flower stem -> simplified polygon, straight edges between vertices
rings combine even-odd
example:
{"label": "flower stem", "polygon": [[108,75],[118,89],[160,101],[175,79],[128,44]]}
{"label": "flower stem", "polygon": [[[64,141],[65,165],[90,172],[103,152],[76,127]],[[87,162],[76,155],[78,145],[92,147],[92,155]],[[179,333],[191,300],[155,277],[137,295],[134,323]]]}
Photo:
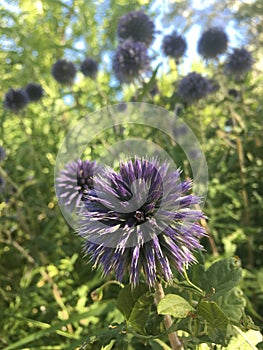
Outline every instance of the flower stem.
{"label": "flower stem", "polygon": [[204,291],[197,286],[193,283],[190,280],[187,274],[186,269],[187,268],[184,268],[183,273],[183,274],[185,278],[185,279],[190,286],[191,286],[202,295],[204,296],[205,295]]}
{"label": "flower stem", "polygon": [[[168,336],[172,350],[184,350],[184,348],[175,331],[171,333],[169,333]],[[156,282],[155,289],[155,301],[156,305],[163,299],[165,295],[164,292],[162,285],[160,282]],[[171,327],[173,323],[170,315],[164,315],[164,325],[167,331],[170,327]]]}
{"label": "flower stem", "polygon": [[[246,187],[247,186],[246,179],[246,173],[244,153],[241,136],[237,134],[236,139],[237,153],[239,164],[240,175],[241,191],[243,199],[244,207],[244,223],[246,228],[250,228],[250,212],[249,207],[250,209],[249,198],[248,193]],[[254,261],[252,245],[252,239],[251,235],[247,235],[247,240],[248,264],[248,268],[253,268]],[[238,125],[243,129],[245,129],[244,123],[237,113],[230,107],[230,113],[231,111],[233,125],[234,127]]]}

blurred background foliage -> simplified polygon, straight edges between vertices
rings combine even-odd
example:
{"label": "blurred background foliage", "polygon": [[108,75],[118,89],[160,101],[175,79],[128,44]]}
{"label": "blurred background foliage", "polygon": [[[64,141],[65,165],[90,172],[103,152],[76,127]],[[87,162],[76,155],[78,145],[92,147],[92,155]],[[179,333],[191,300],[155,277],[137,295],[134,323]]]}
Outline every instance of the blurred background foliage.
{"label": "blurred background foliage", "polygon": [[[92,270],[82,256],[80,240],[66,223],[59,209],[54,190],[54,166],[58,150],[67,132],[84,116],[104,106],[124,101],[143,101],[156,104],[172,111],[176,110],[197,135],[207,158],[209,173],[209,190],[204,209],[208,218],[207,226],[213,241],[204,240],[207,264],[219,257],[239,256],[244,270],[242,287],[247,299],[247,312],[258,326],[262,324],[263,294],[263,234],[262,223],[263,193],[263,134],[262,130],[263,110],[262,60],[263,54],[263,5],[261,0],[253,1],[224,0],[211,2],[206,6],[194,6],[191,0],[171,1],[146,1],[104,0],[98,1],[74,0],[0,1],[0,51],[1,97],[2,101],[9,88],[24,88],[29,82],[40,83],[46,93],[40,102],[29,104],[21,113],[15,114],[0,106],[1,123],[0,145],[6,150],[6,158],[1,162],[0,217],[1,222],[0,243],[0,347],[8,349],[76,349],[94,329],[107,327],[111,322],[121,322],[124,318],[115,307],[114,300],[118,292],[118,286],[106,287],[103,300],[94,303],[90,293],[103,282],[100,273]],[[224,75],[222,63],[225,58],[213,63],[204,61],[192,51],[195,43],[191,42],[187,57],[187,64],[178,66],[173,61],[163,57],[157,45],[165,29],[178,28],[185,35],[197,24],[202,29],[215,24],[231,29],[232,36],[231,47],[244,46],[252,52],[255,62],[252,72],[239,81]],[[151,48],[152,70],[142,83],[121,86],[113,77],[111,65],[112,57],[117,45],[116,31],[119,18],[128,11],[141,9],[157,21],[156,45]],[[204,100],[186,107],[176,93],[178,81],[192,69],[219,82],[220,89]],[[78,72],[75,84],[69,87],[60,86],[51,75],[51,66],[60,58],[66,58],[78,65],[88,55],[99,62],[99,73],[96,80],[85,78]],[[169,151],[188,174],[190,170],[188,164],[162,136],[139,127],[118,138],[139,135],[159,143]],[[117,136],[109,132],[103,145],[99,143],[90,152],[90,158],[95,159],[105,147],[113,143]],[[154,84],[158,84],[159,93],[152,97],[150,90]],[[237,91],[236,98],[229,94],[229,88]]]}

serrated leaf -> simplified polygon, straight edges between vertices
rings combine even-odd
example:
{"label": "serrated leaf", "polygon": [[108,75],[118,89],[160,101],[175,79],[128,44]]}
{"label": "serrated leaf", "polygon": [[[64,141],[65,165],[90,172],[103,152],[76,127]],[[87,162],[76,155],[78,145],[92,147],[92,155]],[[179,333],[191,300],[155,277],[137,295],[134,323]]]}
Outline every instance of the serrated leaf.
{"label": "serrated leaf", "polygon": [[202,286],[205,291],[209,294],[214,289],[216,294],[223,294],[235,287],[239,282],[242,276],[242,270],[237,259],[233,258],[228,258],[216,262],[211,265],[208,269],[205,274],[206,278],[206,284]]}
{"label": "serrated leaf", "polygon": [[183,318],[187,317],[188,313],[194,309],[185,299],[178,295],[172,294],[167,294],[159,303],[157,307],[157,310],[158,314],[166,315],[167,314],[174,316],[176,318]]}
{"label": "serrated leaf", "polygon": [[226,315],[214,301],[208,301],[202,300],[199,304],[197,308],[197,311],[198,315],[202,316],[208,323],[211,328],[226,330],[227,327],[229,323],[228,317]]}

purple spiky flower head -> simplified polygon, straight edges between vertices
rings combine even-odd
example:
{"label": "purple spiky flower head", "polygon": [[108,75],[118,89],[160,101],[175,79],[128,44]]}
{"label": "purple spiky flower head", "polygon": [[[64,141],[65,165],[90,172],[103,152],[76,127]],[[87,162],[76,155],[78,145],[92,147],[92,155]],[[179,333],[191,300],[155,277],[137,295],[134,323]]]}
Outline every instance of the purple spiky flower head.
{"label": "purple spiky flower head", "polygon": [[15,113],[17,113],[23,109],[29,102],[29,98],[26,92],[22,89],[16,89],[10,88],[6,94],[5,95],[4,103],[4,107],[14,112]]}
{"label": "purple spiky flower head", "polygon": [[117,33],[119,39],[123,40],[130,39],[137,42],[143,42],[147,47],[151,44],[154,37],[154,24],[152,20],[144,12],[140,11],[133,11],[128,13],[121,17],[118,24]]}
{"label": "purple spiky flower head", "polygon": [[122,83],[130,83],[140,76],[141,73],[149,68],[149,58],[147,52],[146,46],[141,42],[135,42],[131,40],[126,40],[119,45],[113,59],[113,69],[116,76],[118,80]]}
{"label": "purple spiky flower head", "polygon": [[79,213],[79,235],[85,239],[84,250],[95,268],[99,266],[102,268],[104,275],[114,272],[118,281],[122,280],[127,271],[130,277],[130,284],[134,286],[139,283],[141,270],[144,274],[146,282],[152,287],[160,277],[169,282],[173,279],[173,268],[181,272],[186,264],[190,264],[196,261],[192,252],[203,248],[198,240],[206,234],[203,227],[196,222],[204,216],[201,211],[193,209],[192,206],[201,200],[197,197],[188,193],[192,186],[191,181],[180,181],[180,171],[176,169],[171,169],[168,161],[160,162],[157,158],[150,159],[134,157],[136,158],[120,163],[120,170],[116,172],[107,167],[100,175],[94,177],[94,190],[89,191],[84,197],[84,204]]}
{"label": "purple spiky flower head", "polygon": [[164,36],[162,44],[162,48],[163,52],[166,56],[168,56],[177,60],[183,56],[187,48],[186,40],[175,31],[170,35],[168,35]]}
{"label": "purple spiky flower head", "polygon": [[254,62],[254,60],[250,52],[248,51],[244,48],[238,49],[237,48],[233,50],[233,51],[228,57],[227,61],[225,65],[225,72],[235,76],[239,76],[244,74],[252,69],[252,66]]}
{"label": "purple spiky flower head", "polygon": [[71,163],[66,164],[65,169],[62,170],[56,180],[56,193],[60,203],[66,207],[69,212],[73,212],[80,204],[81,200],[83,199],[83,195],[84,191],[89,190],[93,188],[93,175],[97,169],[97,165],[95,161],[84,160],[80,160],[69,162]]}
{"label": "purple spiky flower head", "polygon": [[191,104],[205,97],[210,93],[213,92],[213,85],[210,80],[195,72],[191,72],[180,81],[178,85],[178,95],[186,102],[190,104]]}
{"label": "purple spiky flower head", "polygon": [[41,85],[39,84],[33,83],[29,83],[25,88],[25,90],[30,100],[30,101],[34,102],[40,100],[44,95],[44,91]]}
{"label": "purple spiky flower head", "polygon": [[227,49],[228,43],[228,38],[224,30],[220,28],[216,27],[212,27],[203,32],[198,42],[198,46],[197,47],[198,53],[205,58],[215,58],[219,55],[224,53]]}
{"label": "purple spiky flower head", "polygon": [[58,59],[53,65],[51,71],[52,75],[56,81],[62,84],[68,85],[72,85],[77,72],[75,65],[71,62],[64,59]]}
{"label": "purple spiky flower head", "polygon": [[98,71],[98,63],[93,59],[88,57],[81,63],[80,70],[86,77],[91,77],[89,78],[95,79],[97,75]]}

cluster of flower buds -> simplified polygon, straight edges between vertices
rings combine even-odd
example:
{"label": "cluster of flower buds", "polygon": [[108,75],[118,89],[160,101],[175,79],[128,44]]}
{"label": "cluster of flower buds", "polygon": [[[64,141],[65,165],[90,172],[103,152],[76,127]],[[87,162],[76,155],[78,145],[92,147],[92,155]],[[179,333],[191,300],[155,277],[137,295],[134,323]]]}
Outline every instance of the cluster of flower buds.
{"label": "cluster of flower buds", "polygon": [[[72,85],[74,82],[77,73],[77,69],[76,65],[72,62],[65,59],[58,59],[53,65],[51,71],[52,75],[57,82],[63,85]],[[92,79],[95,79],[97,75],[98,71],[98,63],[93,59],[89,57],[87,57],[81,62],[79,71],[80,70],[84,76],[89,77]]]}
{"label": "cluster of flower buds", "polygon": [[44,91],[40,84],[33,83],[29,83],[26,87],[22,89],[20,88],[16,89],[12,88],[11,87],[5,95],[4,102],[4,107],[10,110],[15,113],[18,113],[31,102],[35,102],[40,100],[44,95]]}

